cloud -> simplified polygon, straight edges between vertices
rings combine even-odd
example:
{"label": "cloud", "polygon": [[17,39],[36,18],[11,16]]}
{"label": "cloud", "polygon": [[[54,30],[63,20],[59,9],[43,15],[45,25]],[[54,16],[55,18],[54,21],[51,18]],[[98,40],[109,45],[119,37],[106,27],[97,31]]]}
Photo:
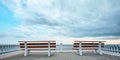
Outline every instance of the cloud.
{"label": "cloud", "polygon": [[[19,38],[17,39],[21,38],[25,38],[25,35],[19,34],[21,33],[10,31],[12,32],[0,32],[0,39],[9,38]],[[14,33],[16,34],[13,34]]]}
{"label": "cloud", "polygon": [[120,36],[120,27],[119,29],[120,23],[120,10],[119,5],[120,7],[120,1],[116,0],[115,1],[105,0],[74,0],[76,1],[70,0],[33,0],[10,0],[12,1],[7,0],[5,1],[3,0],[2,3],[8,7],[14,14],[14,16],[21,20],[21,26],[20,26],[16,29],[27,35],[32,37],[35,36],[39,36],[43,37],[48,36],[46,37],[56,36],[60,36],[73,37],[77,38],[78,37],[89,37],[106,36]]}

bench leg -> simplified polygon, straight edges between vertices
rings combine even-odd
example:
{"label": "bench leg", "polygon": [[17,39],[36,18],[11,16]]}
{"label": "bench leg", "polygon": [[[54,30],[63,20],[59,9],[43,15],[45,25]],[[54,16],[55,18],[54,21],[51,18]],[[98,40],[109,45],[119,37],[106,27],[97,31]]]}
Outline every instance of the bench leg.
{"label": "bench leg", "polygon": [[27,52],[28,56],[30,52],[30,51],[29,49]]}
{"label": "bench leg", "polygon": [[27,56],[28,55],[28,51],[26,50],[25,49],[24,56]]}
{"label": "bench leg", "polygon": [[95,55],[97,52],[97,48],[94,52]]}
{"label": "bench leg", "polygon": [[52,55],[51,54],[50,49],[48,52],[48,56]]}
{"label": "bench leg", "polygon": [[28,54],[27,43],[28,42],[24,42],[25,49],[24,54],[24,56],[27,56]]}
{"label": "bench leg", "polygon": [[102,52],[101,46],[101,42],[99,42],[99,44],[98,51],[100,55],[104,54]]}
{"label": "bench leg", "polygon": [[82,44],[83,43],[79,42],[79,55],[82,55]]}
{"label": "bench leg", "polygon": [[48,42],[48,56],[52,55],[51,54],[50,47],[50,42]]}

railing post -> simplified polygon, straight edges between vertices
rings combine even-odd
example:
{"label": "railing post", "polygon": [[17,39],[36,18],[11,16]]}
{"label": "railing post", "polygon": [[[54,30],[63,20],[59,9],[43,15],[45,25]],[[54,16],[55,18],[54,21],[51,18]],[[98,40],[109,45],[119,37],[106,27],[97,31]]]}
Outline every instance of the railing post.
{"label": "railing post", "polygon": [[116,49],[118,56],[119,54],[119,45],[117,45],[117,49]]}
{"label": "railing post", "polygon": [[109,48],[108,49],[108,53],[111,52],[111,48],[109,44],[108,46]]}
{"label": "railing post", "polygon": [[107,49],[106,52],[107,54],[109,51],[109,45],[105,45],[107,46],[106,49]]}
{"label": "railing post", "polygon": [[48,41],[48,55],[49,57],[51,52],[50,49],[50,41]]}
{"label": "railing post", "polygon": [[5,49],[3,48],[5,48],[3,44],[1,48],[2,48],[2,55],[4,55],[5,50],[4,52]]}
{"label": "railing post", "polygon": [[116,49],[114,44],[113,47],[113,53],[116,54]]}
{"label": "railing post", "polygon": [[5,55],[6,49],[5,43],[3,46],[3,55]]}
{"label": "railing post", "polygon": [[2,55],[2,45],[0,45],[0,58]]}
{"label": "railing post", "polygon": [[63,44],[61,42],[60,44],[60,52],[62,52],[63,48]]}
{"label": "railing post", "polygon": [[82,55],[82,44],[83,43],[79,42],[79,55]]}

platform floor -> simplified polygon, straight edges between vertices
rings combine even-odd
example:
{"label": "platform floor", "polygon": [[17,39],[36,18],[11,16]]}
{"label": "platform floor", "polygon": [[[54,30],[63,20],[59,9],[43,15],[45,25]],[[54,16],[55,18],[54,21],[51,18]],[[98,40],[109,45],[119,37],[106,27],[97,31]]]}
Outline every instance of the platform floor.
{"label": "platform floor", "polygon": [[24,57],[23,54],[24,53],[17,55],[7,58],[1,60],[120,60],[120,57],[108,55],[103,54],[105,55],[94,54],[93,52],[83,52],[83,56],[81,56],[77,54],[74,52],[57,52],[51,53],[53,54],[49,57],[47,56],[47,52],[31,52],[28,56]]}

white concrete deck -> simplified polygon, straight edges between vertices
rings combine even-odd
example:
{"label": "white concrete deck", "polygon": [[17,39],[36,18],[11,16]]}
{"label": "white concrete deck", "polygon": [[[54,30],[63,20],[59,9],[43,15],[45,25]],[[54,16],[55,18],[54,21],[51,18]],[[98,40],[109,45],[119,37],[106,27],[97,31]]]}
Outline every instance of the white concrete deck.
{"label": "white concrete deck", "polygon": [[114,56],[104,54],[102,55],[92,53],[94,52],[88,51],[87,52],[83,52],[83,56],[78,55],[74,52],[52,52],[52,54],[49,58],[47,55],[47,52],[31,52],[30,55],[29,55],[25,57],[24,58],[23,52],[20,53],[16,55],[12,56],[2,59],[0,60],[120,60],[120,57]]}

